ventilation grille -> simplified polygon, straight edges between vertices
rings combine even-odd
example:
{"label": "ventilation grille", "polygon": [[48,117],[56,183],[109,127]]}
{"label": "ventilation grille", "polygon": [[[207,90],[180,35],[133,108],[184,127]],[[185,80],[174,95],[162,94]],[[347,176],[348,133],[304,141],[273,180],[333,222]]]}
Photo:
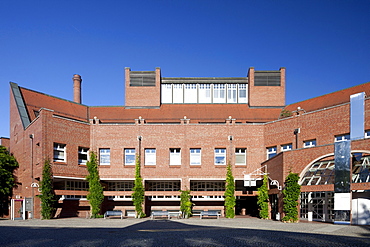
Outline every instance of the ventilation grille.
{"label": "ventilation grille", "polygon": [[155,71],[139,71],[141,72],[136,71],[132,71],[131,73],[130,71],[130,86],[155,86],[156,82],[156,75]]}
{"label": "ventilation grille", "polygon": [[275,72],[258,72],[256,71],[254,75],[254,86],[279,86],[281,85],[280,80],[281,78],[280,73],[279,71]]}

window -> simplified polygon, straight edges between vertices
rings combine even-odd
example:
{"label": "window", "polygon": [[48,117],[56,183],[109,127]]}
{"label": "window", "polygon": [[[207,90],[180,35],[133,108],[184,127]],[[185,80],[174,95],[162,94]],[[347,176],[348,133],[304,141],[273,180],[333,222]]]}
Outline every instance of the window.
{"label": "window", "polygon": [[184,84],[185,87],[184,92],[184,103],[197,103],[197,84]]}
{"label": "window", "polygon": [[277,152],[277,147],[275,146],[273,147],[268,147],[267,150],[267,159],[269,159],[275,156],[276,156]]}
{"label": "window", "polygon": [[190,149],[190,165],[201,165],[201,149],[199,148],[194,148]]}
{"label": "window", "polygon": [[215,165],[225,165],[226,163],[226,149],[222,148],[216,148],[215,151]]}
{"label": "window", "polygon": [[172,103],[172,84],[162,84],[161,87],[161,103]]}
{"label": "window", "polygon": [[110,165],[110,149],[101,149],[99,150],[100,158],[100,165]]}
{"label": "window", "polygon": [[365,138],[370,138],[370,130],[366,130],[365,133]]}
{"label": "window", "polygon": [[66,162],[66,144],[54,143],[54,162]]}
{"label": "window", "polygon": [[227,102],[225,100],[225,84],[214,84],[214,98],[213,96],[214,103],[223,103]]}
{"label": "window", "polygon": [[238,95],[238,103],[247,103],[247,85],[245,84],[239,84],[238,86],[239,90]]}
{"label": "window", "polygon": [[81,165],[86,165],[86,163],[88,160],[88,154],[89,148],[79,147],[78,150],[78,164]]}
{"label": "window", "polygon": [[181,84],[173,84],[173,103],[183,103],[183,85]]}
{"label": "window", "polygon": [[281,150],[282,152],[290,150],[292,150],[292,144],[290,143],[291,144],[287,144],[281,145]]}
{"label": "window", "polygon": [[235,84],[228,84],[227,87],[227,103],[237,103],[237,85]]}
{"label": "window", "polygon": [[316,146],[316,140],[314,139],[312,140],[310,140],[304,141],[304,143],[303,147],[306,148],[312,147]]}
{"label": "window", "polygon": [[145,165],[156,165],[156,149],[145,149]]}
{"label": "window", "polygon": [[340,141],[350,140],[350,134],[346,134],[342,135],[339,135],[335,136],[335,142],[342,142]]}
{"label": "window", "polygon": [[181,149],[179,148],[170,148],[170,165],[181,165]]}
{"label": "window", "polygon": [[135,165],[136,154],[135,149],[124,149],[125,155],[125,165]]}
{"label": "window", "polygon": [[212,102],[211,97],[211,84],[199,84],[199,103],[210,103]]}
{"label": "window", "polygon": [[246,165],[246,148],[236,148],[235,151],[235,165]]}

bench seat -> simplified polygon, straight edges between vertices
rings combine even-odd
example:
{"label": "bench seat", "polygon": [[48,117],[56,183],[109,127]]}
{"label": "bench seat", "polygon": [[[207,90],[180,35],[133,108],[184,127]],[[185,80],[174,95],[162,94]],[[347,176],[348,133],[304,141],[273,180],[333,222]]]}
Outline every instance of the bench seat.
{"label": "bench seat", "polygon": [[120,210],[114,210],[110,211],[106,211],[104,215],[104,219],[105,219],[110,216],[120,216],[122,220],[123,218],[123,212]]}
{"label": "bench seat", "polygon": [[204,217],[217,217],[218,220],[220,216],[220,215],[218,211],[212,210],[208,211],[202,211],[200,214],[200,219],[202,219]]}

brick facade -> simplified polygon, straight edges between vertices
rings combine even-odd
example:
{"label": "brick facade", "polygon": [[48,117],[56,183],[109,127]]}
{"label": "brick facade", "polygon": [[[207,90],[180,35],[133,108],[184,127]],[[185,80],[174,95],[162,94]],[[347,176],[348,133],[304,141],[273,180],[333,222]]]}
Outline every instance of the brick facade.
{"label": "brick facade", "polygon": [[[146,190],[145,210],[148,215],[153,210],[179,210],[178,190],[192,189],[192,194],[195,205],[193,210],[204,210],[215,209],[223,213],[223,190],[216,188],[218,182],[224,182],[227,162],[231,163],[236,183],[237,215],[245,207],[248,214],[255,214],[256,209],[255,200],[261,180],[257,180],[257,186],[244,186],[245,175],[254,173],[262,166],[272,179],[283,185],[285,178],[290,171],[302,174],[312,162],[323,156],[333,153],[334,139],[336,135],[350,133],[349,120],[350,116],[349,96],[354,93],[370,90],[370,83],[343,90],[340,98],[331,100],[331,105],[323,104],[311,112],[308,107],[315,104],[315,99],[302,102],[302,108],[287,106],[293,115],[285,118],[278,117],[285,104],[285,68],[280,69],[280,86],[254,86],[254,68],[249,69],[248,85],[249,91],[248,104],[161,104],[161,77],[159,67],[155,71],[155,86],[130,86],[130,69],[126,67],[126,106],[118,107],[90,107],[79,103],[57,98],[19,87],[23,97],[31,123],[24,128],[11,90],[10,119],[11,125],[10,148],[21,165],[16,174],[21,184],[14,191],[14,196],[22,198],[35,196],[40,193],[36,188],[31,188],[30,183],[40,181],[44,159],[53,161],[54,143],[65,144],[66,161],[52,163],[57,195],[61,196],[57,213],[59,217],[79,216],[85,218],[89,211],[88,202],[82,198],[88,193],[82,189],[72,189],[67,187],[68,181],[77,182],[83,181],[87,174],[86,166],[79,164],[79,148],[88,148],[98,154],[100,149],[110,149],[110,165],[99,165],[99,172],[104,188],[105,199],[101,211],[116,209],[123,210],[126,215],[135,210],[130,200],[131,190],[110,188],[113,183],[133,182],[136,166],[125,164],[125,149],[134,149],[136,154],[141,154],[142,174]],[[361,150],[370,154],[369,143],[370,139],[363,139],[352,142],[353,150]],[[190,165],[190,149],[201,149],[201,165]],[[181,165],[170,165],[170,149],[178,149],[181,154]],[[155,149],[155,165],[145,165],[145,149]],[[226,149],[225,163],[220,165],[215,163],[215,149]],[[365,130],[370,129],[370,100],[365,99]],[[246,165],[236,165],[236,150],[246,150]],[[179,184],[179,188],[153,189],[155,183],[163,185],[167,183]],[[276,147],[278,155],[267,160],[266,147]],[[303,141],[316,139],[316,147],[303,148]],[[317,191],[324,186],[306,186],[302,191]],[[281,145],[292,144],[292,151],[280,152]],[[270,194],[282,195],[276,186],[270,186]],[[35,217],[39,218],[40,203],[35,201]],[[204,182],[213,188],[191,188]],[[367,183],[358,186],[369,189]],[[348,100],[343,103],[343,96]],[[331,190],[330,185],[324,187]]]}

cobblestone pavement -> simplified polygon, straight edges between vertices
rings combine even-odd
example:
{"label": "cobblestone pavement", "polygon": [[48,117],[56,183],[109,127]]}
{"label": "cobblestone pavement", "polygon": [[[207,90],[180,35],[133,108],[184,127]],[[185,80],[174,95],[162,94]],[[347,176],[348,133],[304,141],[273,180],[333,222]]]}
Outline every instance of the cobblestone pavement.
{"label": "cobblestone pavement", "polygon": [[70,218],[68,219],[12,221],[8,220],[0,220],[0,246],[135,246],[370,246],[370,226],[362,226],[336,225],[324,223],[311,223],[303,222],[290,224],[279,222],[254,218],[218,219],[198,219],[200,218],[166,220],[162,219],[136,219],[130,218],[121,220],[117,218],[103,219],[92,219]]}

